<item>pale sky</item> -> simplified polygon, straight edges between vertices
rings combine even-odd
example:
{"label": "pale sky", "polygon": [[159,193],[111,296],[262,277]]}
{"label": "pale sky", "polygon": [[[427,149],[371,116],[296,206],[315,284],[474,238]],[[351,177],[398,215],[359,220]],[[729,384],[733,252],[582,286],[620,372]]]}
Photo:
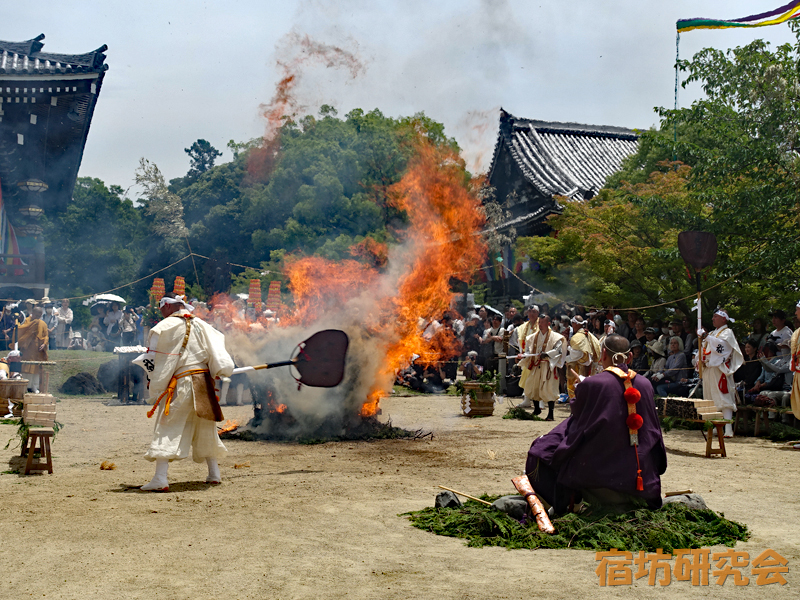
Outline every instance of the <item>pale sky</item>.
{"label": "pale sky", "polygon": [[[495,140],[499,107],[520,117],[645,129],[657,123],[653,107],[674,105],[675,20],[688,17],[737,18],[778,7],[784,0],[674,0],[668,3],[638,0],[588,0],[527,2],[520,0],[440,0],[436,3],[415,0],[189,1],[66,1],[40,0],[34,3],[4,3],[0,8],[0,39],[19,42],[45,33],[44,52],[85,53],[107,43],[107,72],[93,119],[80,173],[128,188],[141,156],[157,163],[168,179],[184,175],[190,166],[184,149],[202,137],[224,153],[218,164],[232,159],[227,141],[247,141],[265,131],[258,105],[269,102],[282,73],[275,62],[298,56],[288,40],[294,34],[339,47],[356,55],[364,67],[355,78],[346,70],[306,62],[299,71],[298,97],[312,115],[323,102],[335,106],[341,117],[355,106],[397,117],[421,111],[445,124],[447,133],[459,140],[472,169],[487,167]],[[703,47],[727,49],[764,37],[775,46],[794,41],[786,25],[743,30],[692,31],[681,37],[681,58],[689,58]],[[681,91],[680,105],[690,105],[698,90]]]}

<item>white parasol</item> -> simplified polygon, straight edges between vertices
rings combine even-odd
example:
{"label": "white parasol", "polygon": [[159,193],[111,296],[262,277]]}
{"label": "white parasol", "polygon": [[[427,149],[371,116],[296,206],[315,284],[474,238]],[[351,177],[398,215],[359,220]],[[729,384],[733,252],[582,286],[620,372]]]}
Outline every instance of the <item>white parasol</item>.
{"label": "white parasol", "polygon": [[107,302],[117,302],[123,305],[126,305],[126,300],[118,295],[110,294],[100,294],[95,296],[92,300],[94,302],[106,301]]}

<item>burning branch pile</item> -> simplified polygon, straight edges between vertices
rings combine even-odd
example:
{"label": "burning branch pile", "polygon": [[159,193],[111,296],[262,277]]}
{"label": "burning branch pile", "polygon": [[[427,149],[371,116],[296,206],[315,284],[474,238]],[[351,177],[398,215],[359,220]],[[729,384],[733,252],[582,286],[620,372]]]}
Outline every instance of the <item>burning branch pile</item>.
{"label": "burning branch pile", "polygon": [[389,248],[384,267],[355,260],[331,261],[317,256],[288,259],[285,272],[294,301],[294,310],[279,325],[263,332],[241,327],[242,321],[231,317],[228,335],[231,352],[247,365],[284,359],[293,352],[296,342],[321,329],[336,328],[345,331],[350,339],[344,382],[336,388],[323,390],[307,388],[300,390],[285,372],[261,372],[251,375],[251,389],[258,412],[250,428],[269,438],[340,437],[361,428],[364,420],[376,416],[380,399],[391,391],[396,370],[407,366],[413,354],[419,354],[423,362],[431,364],[447,355],[458,354],[455,338],[444,336],[424,337],[425,326],[451,307],[450,277],[455,273],[467,273],[481,262],[486,250],[479,232],[485,220],[477,196],[467,185],[463,164],[453,152],[432,143],[420,134],[405,176],[390,191],[395,206],[407,213],[410,223],[399,244]]}

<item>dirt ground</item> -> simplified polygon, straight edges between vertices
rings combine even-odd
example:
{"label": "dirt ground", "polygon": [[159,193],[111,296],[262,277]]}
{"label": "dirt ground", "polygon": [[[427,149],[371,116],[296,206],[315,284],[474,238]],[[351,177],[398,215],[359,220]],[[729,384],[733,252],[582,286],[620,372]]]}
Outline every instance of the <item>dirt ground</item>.
{"label": "dirt ground", "polygon": [[[797,598],[800,581],[800,484],[798,470],[799,453],[760,439],[738,438],[728,441],[728,458],[705,459],[703,438],[699,431],[672,431],[665,435],[670,465],[662,481],[664,491],[691,488],[702,494],[709,506],[752,528],[751,541],[736,546],[754,557],[769,547],[789,560],[788,585],[734,587],[730,579],[722,586],[693,587],[689,582],[672,582],[669,587],[648,587],[644,578],[629,586],[599,588],[594,552],[571,550],[514,550],[466,547],[461,539],[441,537],[413,528],[401,513],[432,505],[439,484],[474,494],[514,492],[510,479],[521,472],[530,441],[549,430],[551,423],[501,419],[502,408],[493,417],[470,419],[459,415],[459,400],[451,395],[384,398],[381,418],[402,427],[434,431],[433,440],[332,443],[308,446],[284,443],[229,441],[229,457],[221,463],[224,482],[219,486],[204,485],[205,467],[189,460],[171,464],[171,491],[162,495],[130,489],[149,481],[153,466],[142,458],[152,427],[142,406],[109,406],[104,398],[64,398],[58,405],[58,419],[65,426],[54,441],[54,474],[30,475],[0,474],[0,598],[278,598],[456,598],[460,599],[621,597]],[[251,407],[226,407],[226,417],[244,421],[251,416]],[[16,433],[13,425],[0,425],[1,446]],[[4,450],[9,471],[20,467],[14,451]],[[115,462],[116,470],[99,470],[102,460]],[[557,420],[567,417],[567,408],[558,407]]]}

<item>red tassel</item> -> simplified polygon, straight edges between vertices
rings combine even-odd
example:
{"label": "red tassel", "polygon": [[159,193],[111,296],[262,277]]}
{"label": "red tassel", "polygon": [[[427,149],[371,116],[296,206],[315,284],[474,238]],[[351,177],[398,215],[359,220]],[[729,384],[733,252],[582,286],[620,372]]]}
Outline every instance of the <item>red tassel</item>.
{"label": "red tassel", "polygon": [[643,480],[640,474],[638,477],[637,475],[637,482],[636,487],[637,491],[643,491]]}

